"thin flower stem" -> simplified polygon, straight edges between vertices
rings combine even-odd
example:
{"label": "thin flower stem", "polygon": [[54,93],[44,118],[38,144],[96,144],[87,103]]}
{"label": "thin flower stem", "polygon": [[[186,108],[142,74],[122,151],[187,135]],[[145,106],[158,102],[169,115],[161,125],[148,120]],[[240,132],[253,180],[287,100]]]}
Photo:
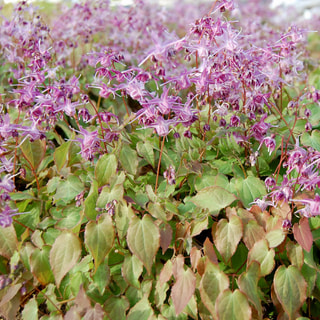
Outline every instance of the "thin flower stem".
{"label": "thin flower stem", "polygon": [[292,138],[295,144],[295,138],[293,134],[293,128],[291,129],[288,123],[285,119],[280,111],[275,104],[274,104],[270,102],[271,106],[276,110],[282,120],[286,125],[290,132],[290,134],[288,140],[288,142],[291,137],[292,137]]}
{"label": "thin flower stem", "polygon": [[[13,169],[13,173],[15,173],[17,158],[17,150],[18,142],[19,138],[17,137],[16,136],[14,155]],[[19,107],[18,117],[16,121],[18,124],[19,118],[20,120],[20,115],[21,111]],[[13,176],[13,181],[15,184],[15,176]]]}
{"label": "thin flower stem", "polygon": [[[103,140],[104,140],[104,130],[102,125],[102,121],[97,108],[91,100],[90,97],[88,100],[90,104],[93,108],[97,116],[99,124],[101,129],[101,133]],[[105,142],[105,141],[103,141],[105,152],[108,153],[107,146]],[[98,107],[99,109],[99,105],[100,103],[98,99],[98,101]]]}
{"label": "thin flower stem", "polygon": [[129,112],[127,104],[125,100],[124,95],[122,95],[122,99],[126,109],[127,115],[130,116],[130,112]]}
{"label": "thin flower stem", "polygon": [[157,171],[156,181],[155,188],[155,195],[157,192],[158,185],[159,173],[160,175],[161,160],[164,146],[165,136],[164,136],[162,140],[161,147],[160,151],[158,164]]}
{"label": "thin flower stem", "polygon": [[35,170],[28,158],[24,156],[24,157],[29,164],[30,166],[30,168],[35,178],[37,186],[38,193],[40,193],[40,186],[38,178]]}

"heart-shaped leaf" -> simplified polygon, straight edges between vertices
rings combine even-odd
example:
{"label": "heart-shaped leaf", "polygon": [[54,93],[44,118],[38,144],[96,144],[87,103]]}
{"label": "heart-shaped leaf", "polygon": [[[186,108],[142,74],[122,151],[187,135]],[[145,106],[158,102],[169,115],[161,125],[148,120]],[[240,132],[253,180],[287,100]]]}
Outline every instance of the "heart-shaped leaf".
{"label": "heart-shaped leaf", "polygon": [[238,244],[242,237],[243,233],[243,228],[241,220],[238,216],[234,215],[230,217],[229,221],[225,219],[221,219],[217,225],[216,230],[215,237],[215,241],[214,241],[219,252],[225,261],[228,262],[237,249]]}
{"label": "heart-shaped leaf", "polygon": [[201,208],[208,209],[210,210],[211,214],[215,215],[215,216],[219,214],[220,210],[228,206],[237,199],[236,196],[225,189],[217,186],[209,186],[211,187],[206,187],[200,190],[196,195],[189,200],[196,205]]}
{"label": "heart-shaped leaf", "polygon": [[58,237],[55,241],[51,249],[50,254],[50,263],[56,282],[57,286],[59,287],[62,279],[68,273],[71,268],[75,266],[79,259],[81,254],[81,245],[80,240],[74,233],[67,231],[63,231]]}
{"label": "heart-shaped leaf", "polygon": [[277,297],[283,308],[289,317],[289,319],[295,319],[295,315],[306,299],[307,285],[306,281],[297,267],[293,266],[286,267],[282,265],[277,270],[274,277],[274,287]]}
{"label": "heart-shaped leaf", "polygon": [[229,287],[229,280],[228,276],[223,273],[224,272],[220,270],[219,266],[208,261],[207,261],[204,274],[203,275],[200,284],[200,295],[202,301],[213,317],[215,317],[215,302],[219,294],[219,293],[223,291]]}
{"label": "heart-shaped leaf", "polygon": [[95,176],[99,187],[106,185],[108,183],[111,176],[116,173],[117,165],[117,160],[115,155],[113,154],[105,154],[101,157],[100,157],[96,165],[95,170]]}
{"label": "heart-shaped leaf", "polygon": [[150,215],[145,215],[141,220],[137,217],[133,217],[130,224],[127,235],[127,239],[128,245],[132,253],[138,257],[142,262],[150,275],[151,269],[153,262],[155,256],[159,248],[160,244],[160,233],[158,227],[154,223]]}
{"label": "heart-shaped leaf", "polygon": [[112,220],[110,216],[106,213],[101,215],[97,221],[92,221],[87,224],[85,231],[85,243],[89,249],[90,252],[94,259],[95,268],[97,271],[98,266],[103,262],[106,256],[112,248],[115,236],[115,233]]}
{"label": "heart-shaped leaf", "polygon": [[268,244],[266,240],[260,240],[255,244],[249,252],[248,255],[248,263],[249,265],[252,261],[256,261],[260,263],[260,268],[261,276],[265,276],[268,274],[273,270],[275,263],[274,259],[275,253],[274,249],[269,249]]}
{"label": "heart-shaped leaf", "polygon": [[227,289],[220,293],[216,301],[216,309],[217,315],[219,320],[231,320],[229,319],[238,320],[251,319],[251,309],[249,304],[247,298],[244,293],[243,293],[237,289],[233,292],[229,289]]}

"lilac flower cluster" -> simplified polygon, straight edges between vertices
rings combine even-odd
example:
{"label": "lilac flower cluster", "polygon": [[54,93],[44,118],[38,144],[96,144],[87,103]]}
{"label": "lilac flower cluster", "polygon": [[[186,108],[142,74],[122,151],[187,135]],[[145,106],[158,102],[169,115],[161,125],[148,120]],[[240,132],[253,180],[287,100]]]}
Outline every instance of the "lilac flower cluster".
{"label": "lilac flower cluster", "polygon": [[306,149],[300,146],[299,146],[298,139],[294,149],[288,152],[288,156],[287,160],[283,166],[286,168],[286,175],[284,176],[280,186],[276,186],[276,181],[271,177],[267,178],[265,182],[268,189],[271,190],[270,196],[274,204],[285,202],[292,202],[298,205],[305,205],[304,208],[297,210],[296,213],[299,213],[309,218],[320,214],[319,205],[320,207],[320,196],[316,193],[313,199],[303,199],[295,198],[296,194],[307,191],[309,192],[313,192],[320,187],[320,175],[319,171],[320,165],[320,152],[316,151],[312,148]]}

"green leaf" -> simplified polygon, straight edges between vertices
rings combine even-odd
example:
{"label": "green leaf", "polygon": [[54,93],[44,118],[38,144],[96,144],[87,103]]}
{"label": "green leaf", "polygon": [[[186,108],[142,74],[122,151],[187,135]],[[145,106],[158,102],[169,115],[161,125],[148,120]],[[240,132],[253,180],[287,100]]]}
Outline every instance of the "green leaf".
{"label": "green leaf", "polygon": [[133,217],[130,224],[127,235],[127,242],[130,249],[132,253],[136,255],[142,262],[150,275],[151,269],[153,262],[155,256],[159,248],[160,244],[160,233],[158,227],[154,223],[150,215],[144,215],[141,221],[138,217]]}
{"label": "green leaf", "polygon": [[221,139],[219,139],[219,143],[218,147],[219,149],[224,155],[229,156],[236,154],[236,153],[239,154],[243,148],[242,149],[238,143],[237,143],[235,138],[234,135],[226,135],[228,136],[223,136],[223,138]]}
{"label": "green leaf", "polygon": [[98,187],[105,186],[108,182],[109,184],[110,177],[116,173],[117,167],[117,159],[115,155],[113,154],[104,154],[104,155],[100,157],[96,165],[95,170],[95,176],[98,183]]}
{"label": "green leaf", "polygon": [[291,241],[287,243],[286,246],[288,257],[292,265],[296,266],[299,270],[303,266],[304,260],[304,256],[302,247],[298,244],[295,244]]}
{"label": "green leaf", "polygon": [[308,146],[309,146],[318,151],[320,151],[320,131],[316,129],[309,134],[308,132],[303,133],[301,137],[301,145]]}
{"label": "green leaf", "polygon": [[260,263],[260,273],[262,277],[263,277],[269,274],[273,269],[275,265],[275,263],[274,259],[275,253],[274,249],[269,249],[268,245],[267,240],[263,239],[263,240],[258,241],[252,248],[249,252],[248,257],[248,264],[249,266],[252,261],[256,261]]}
{"label": "green leaf", "polygon": [[227,289],[220,293],[216,301],[216,307],[217,315],[219,320],[240,320],[251,319],[251,309],[248,302],[247,297],[242,292],[237,289],[233,292],[229,289]]}
{"label": "green leaf", "polygon": [[82,209],[79,207],[69,207],[64,210],[63,213],[65,216],[65,218],[62,218],[56,225],[57,228],[60,229],[69,229],[69,230],[74,228],[80,223],[81,219],[81,213]]}
{"label": "green leaf", "polygon": [[0,255],[1,255],[9,259],[17,249],[17,239],[16,232],[12,224],[6,228],[0,227]]}
{"label": "green leaf", "polygon": [[117,184],[112,187],[104,186],[97,200],[96,206],[99,208],[103,208],[107,205],[106,204],[114,200],[120,201],[123,197],[124,189],[122,184]]}
{"label": "green leaf", "polygon": [[59,287],[62,279],[77,263],[81,255],[81,243],[79,238],[73,233],[68,231],[63,231],[58,237],[55,241],[50,252],[50,264],[52,268],[54,276],[56,281],[57,287]]}
{"label": "green leaf", "polygon": [[20,146],[21,151],[31,167],[32,170],[36,170],[37,168],[40,164],[45,155],[46,149],[46,142],[45,140],[41,140],[39,139],[32,142],[31,143],[29,139],[26,139]]}
{"label": "green leaf", "polygon": [[137,171],[138,165],[138,159],[136,151],[130,148],[130,146],[126,144],[124,144],[120,152],[120,161],[124,170],[131,174],[135,175]]}
{"label": "green leaf", "polygon": [[190,235],[192,237],[199,235],[202,231],[208,228],[208,217],[205,217],[200,220],[194,220],[191,222]]}
{"label": "green leaf", "polygon": [[287,268],[282,265],[277,270],[274,277],[274,287],[276,295],[283,308],[289,317],[290,320],[295,318],[296,313],[302,305],[306,299],[307,284],[298,268],[294,266],[290,266]]}
{"label": "green leaf", "polygon": [[91,186],[89,193],[84,202],[84,212],[86,217],[90,220],[95,220],[98,214],[98,213],[96,210],[96,204],[98,197],[98,184],[96,180],[93,180]]}
{"label": "green leaf", "polygon": [[57,187],[56,193],[53,197],[56,203],[59,200],[63,200],[64,202],[68,202],[74,199],[78,194],[82,192],[84,188],[83,184],[79,178],[77,176],[73,175],[69,175],[66,180],[64,180],[60,181]]}
{"label": "green leaf", "polygon": [[25,306],[22,312],[22,319],[33,320],[38,320],[38,307],[37,302],[35,298],[33,298],[29,300]]}
{"label": "green leaf", "polygon": [[228,178],[224,175],[222,174],[212,175],[208,174],[204,174],[200,177],[198,177],[196,178],[195,187],[197,191],[198,191],[206,187],[214,186],[218,186],[227,189],[229,184]]}
{"label": "green leaf", "polygon": [[217,249],[223,258],[225,262],[228,262],[232,256],[235,252],[243,234],[243,228],[242,223],[239,217],[234,215],[230,217],[229,221],[225,219],[221,219],[218,223],[216,228],[215,239],[214,241]]}
{"label": "green leaf", "polygon": [[110,270],[107,264],[105,263],[102,264],[100,264],[92,278],[93,278],[94,282],[94,284],[98,289],[102,296],[110,280]]}
{"label": "green leaf", "polygon": [[165,300],[167,297],[167,292],[169,288],[169,285],[166,283],[162,284],[161,285],[159,281],[157,283],[156,281],[155,292],[154,297],[157,308],[159,308],[163,305]]}
{"label": "green leaf", "polygon": [[307,285],[307,297],[311,297],[313,294],[313,290],[315,286],[317,278],[317,270],[316,270],[313,268],[312,268],[306,264],[303,264],[302,268],[301,269],[301,273],[306,281]]}
{"label": "green leaf", "polygon": [[115,221],[117,232],[119,239],[123,239],[126,235],[129,227],[129,223],[131,219],[134,215],[134,213],[130,205],[129,206],[125,203],[121,201],[117,207],[117,209],[115,215]]}
{"label": "green leaf", "polygon": [[143,141],[145,142],[139,141],[136,146],[137,150],[139,155],[145,159],[152,167],[155,167],[155,161],[154,152],[152,144],[148,141]]}
{"label": "green leaf", "polygon": [[266,195],[266,191],[264,182],[258,178],[250,176],[245,179],[236,179],[235,182],[235,186],[239,198],[242,202],[245,207],[250,207],[252,202],[256,200],[257,198],[261,198],[262,196]]}
{"label": "green leaf", "polygon": [[189,201],[190,201],[199,207],[204,209],[208,208],[211,213],[215,216],[219,215],[220,210],[228,206],[237,199],[235,195],[220,187],[212,186],[210,187],[206,187],[202,189],[198,192],[196,196],[192,197]]}
{"label": "green leaf", "polygon": [[149,318],[153,313],[153,311],[148,300],[147,296],[145,296],[130,310],[126,319],[129,320],[148,320]]}
{"label": "green leaf", "polygon": [[213,317],[216,317],[215,310],[215,303],[218,296],[220,292],[221,292],[229,287],[229,280],[228,276],[223,273],[224,272],[220,270],[219,266],[208,261],[207,261],[204,274],[203,275],[200,284],[200,289],[199,287],[200,292],[201,300],[209,311]]}
{"label": "green leaf", "polygon": [[113,296],[106,300],[106,301],[104,305],[104,308],[106,312],[109,317],[109,319],[116,320],[126,320],[126,311],[129,307],[130,306],[128,301],[126,297],[122,296],[123,297],[115,297]]}
{"label": "green leaf", "polygon": [[41,210],[41,203],[37,201],[37,202],[34,201],[33,203],[29,205],[26,209],[27,212],[28,210],[28,214],[23,214],[16,217],[16,219],[24,225],[32,229],[35,229],[38,224],[40,220]]}
{"label": "green leaf", "polygon": [[268,241],[269,245],[270,248],[274,248],[280,245],[284,240],[286,236],[282,229],[281,227],[281,229],[277,229],[271,230],[265,235],[265,239]]}
{"label": "green leaf", "polygon": [[138,280],[143,270],[143,265],[141,261],[134,255],[132,255],[128,254],[127,256],[126,254],[122,267],[122,274],[127,283],[139,289],[140,288],[140,284],[139,280]]}
{"label": "green leaf", "polygon": [[71,141],[66,141],[68,142],[65,142],[57,148],[55,149],[54,154],[54,161],[59,173],[65,164],[68,160],[69,150],[71,143]]}
{"label": "green leaf", "polygon": [[48,246],[43,246],[41,250],[37,248],[33,251],[30,257],[30,265],[31,271],[32,273],[35,277],[42,285],[46,285],[49,283],[54,282],[54,278],[50,265],[49,261],[49,257],[50,247]]}
{"label": "green leaf", "polygon": [[262,308],[260,298],[259,296],[258,283],[260,271],[260,264],[255,261],[253,261],[248,268],[247,270],[248,271],[241,274],[238,280],[238,284],[239,288],[242,292],[246,294],[249,300],[254,306],[258,313],[258,318],[262,320]]}
{"label": "green leaf", "polygon": [[94,259],[95,267],[96,271],[98,267],[103,261],[112,248],[114,243],[115,233],[112,220],[110,216],[106,212],[99,217],[98,221],[92,221],[88,223],[85,229],[85,243],[89,249]]}

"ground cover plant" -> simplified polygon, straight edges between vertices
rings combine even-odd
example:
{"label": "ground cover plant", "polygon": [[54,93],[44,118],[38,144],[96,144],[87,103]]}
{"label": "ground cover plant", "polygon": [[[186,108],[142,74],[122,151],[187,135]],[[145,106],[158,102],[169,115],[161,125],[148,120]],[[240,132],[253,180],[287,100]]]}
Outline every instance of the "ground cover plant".
{"label": "ground cover plant", "polygon": [[319,271],[320,229],[320,138],[319,123],[320,79],[316,51],[318,40],[316,18],[307,26],[275,21],[275,13],[257,1],[235,3],[230,0],[191,4],[178,2],[173,9],[138,0],[131,6],[112,6],[106,1],[88,1],[80,4],[51,6],[49,11],[23,0],[14,7],[3,6],[0,33],[1,66],[0,161],[0,314],[3,319],[140,319],[318,319],[320,315],[320,275]]}

